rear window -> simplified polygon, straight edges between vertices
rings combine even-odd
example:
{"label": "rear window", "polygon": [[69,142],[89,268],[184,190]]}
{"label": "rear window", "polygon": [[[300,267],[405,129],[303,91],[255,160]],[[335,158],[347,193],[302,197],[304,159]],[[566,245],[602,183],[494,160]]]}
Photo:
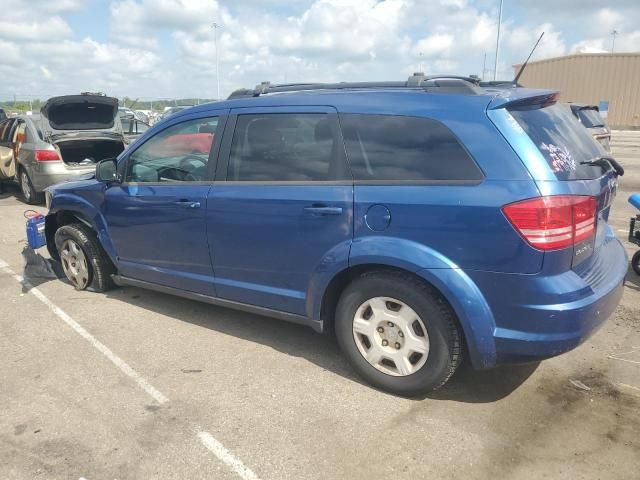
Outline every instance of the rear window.
{"label": "rear window", "polygon": [[483,179],[483,174],[472,158],[449,129],[440,122],[427,118],[403,116],[383,115],[341,114],[340,118],[345,142],[354,180],[367,181],[479,181]]}
{"label": "rear window", "polygon": [[517,109],[510,109],[509,112],[528,135],[538,148],[559,180],[585,180],[599,178],[603,173],[601,167],[583,164],[606,154],[591,135],[577,120],[568,109],[557,103],[543,108],[535,107],[521,107]]}
{"label": "rear window", "polygon": [[582,124],[587,128],[600,128],[605,126],[604,122],[598,111],[594,109],[582,109],[578,111],[578,116]]}

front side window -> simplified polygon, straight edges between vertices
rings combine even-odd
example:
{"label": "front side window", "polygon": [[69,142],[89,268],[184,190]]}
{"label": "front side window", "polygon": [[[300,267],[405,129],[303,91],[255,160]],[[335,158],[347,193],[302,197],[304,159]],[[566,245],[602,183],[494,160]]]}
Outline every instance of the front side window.
{"label": "front side window", "polygon": [[440,122],[428,118],[388,115],[341,114],[340,119],[349,161],[352,169],[354,180],[367,181],[480,181],[484,176],[477,165],[450,130]]}
{"label": "front side window", "polygon": [[201,119],[191,120],[169,127],[148,140],[129,157],[124,181],[133,182],[178,182],[201,181],[207,180],[208,161],[218,125],[218,117],[211,117]]}
{"label": "front side window", "polygon": [[340,155],[340,148],[328,114],[321,113],[303,114],[276,113],[272,114],[255,114],[239,115],[233,138],[227,175],[227,179],[233,181],[322,181],[344,179],[347,174],[343,155]]}

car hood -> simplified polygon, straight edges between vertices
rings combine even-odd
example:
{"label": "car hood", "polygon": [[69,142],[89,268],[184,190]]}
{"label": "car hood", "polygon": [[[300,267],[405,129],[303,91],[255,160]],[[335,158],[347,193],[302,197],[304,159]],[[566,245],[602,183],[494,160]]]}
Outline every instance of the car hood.
{"label": "car hood", "polygon": [[46,102],[41,109],[42,115],[48,124],[45,129],[50,131],[89,130],[113,130],[118,128],[118,98],[94,95],[70,95],[66,96],[53,97]]}

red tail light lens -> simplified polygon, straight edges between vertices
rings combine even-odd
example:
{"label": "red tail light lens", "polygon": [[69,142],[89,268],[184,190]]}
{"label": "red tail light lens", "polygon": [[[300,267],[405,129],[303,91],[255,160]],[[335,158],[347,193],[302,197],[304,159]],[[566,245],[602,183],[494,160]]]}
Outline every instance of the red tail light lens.
{"label": "red tail light lens", "polygon": [[40,162],[51,161],[59,161],[61,160],[57,152],[53,150],[37,150],[34,152],[36,161]]}
{"label": "red tail light lens", "polygon": [[503,207],[503,213],[520,234],[534,247],[541,250],[551,250],[569,247],[589,237],[595,232],[597,203],[595,197],[585,196],[546,196],[517,202]]}

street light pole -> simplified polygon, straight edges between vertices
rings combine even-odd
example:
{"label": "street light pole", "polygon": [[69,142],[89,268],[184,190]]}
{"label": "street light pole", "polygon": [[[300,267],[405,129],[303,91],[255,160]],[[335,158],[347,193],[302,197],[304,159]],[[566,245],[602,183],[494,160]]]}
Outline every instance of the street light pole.
{"label": "street light pole", "polygon": [[496,50],[494,68],[493,80],[497,80],[497,72],[499,57],[500,35],[503,7],[503,0],[500,0],[499,9],[499,15],[497,32],[496,43]]}
{"label": "street light pole", "polygon": [[211,25],[214,29],[214,43],[215,47],[216,65],[216,71],[217,93],[217,100],[220,100],[220,90],[219,67],[219,60],[218,49],[217,34],[217,30],[222,26],[215,22]]}
{"label": "street light pole", "polygon": [[611,53],[614,53],[615,41],[616,37],[618,33],[618,31],[614,29],[611,33],[612,37],[612,40]]}

